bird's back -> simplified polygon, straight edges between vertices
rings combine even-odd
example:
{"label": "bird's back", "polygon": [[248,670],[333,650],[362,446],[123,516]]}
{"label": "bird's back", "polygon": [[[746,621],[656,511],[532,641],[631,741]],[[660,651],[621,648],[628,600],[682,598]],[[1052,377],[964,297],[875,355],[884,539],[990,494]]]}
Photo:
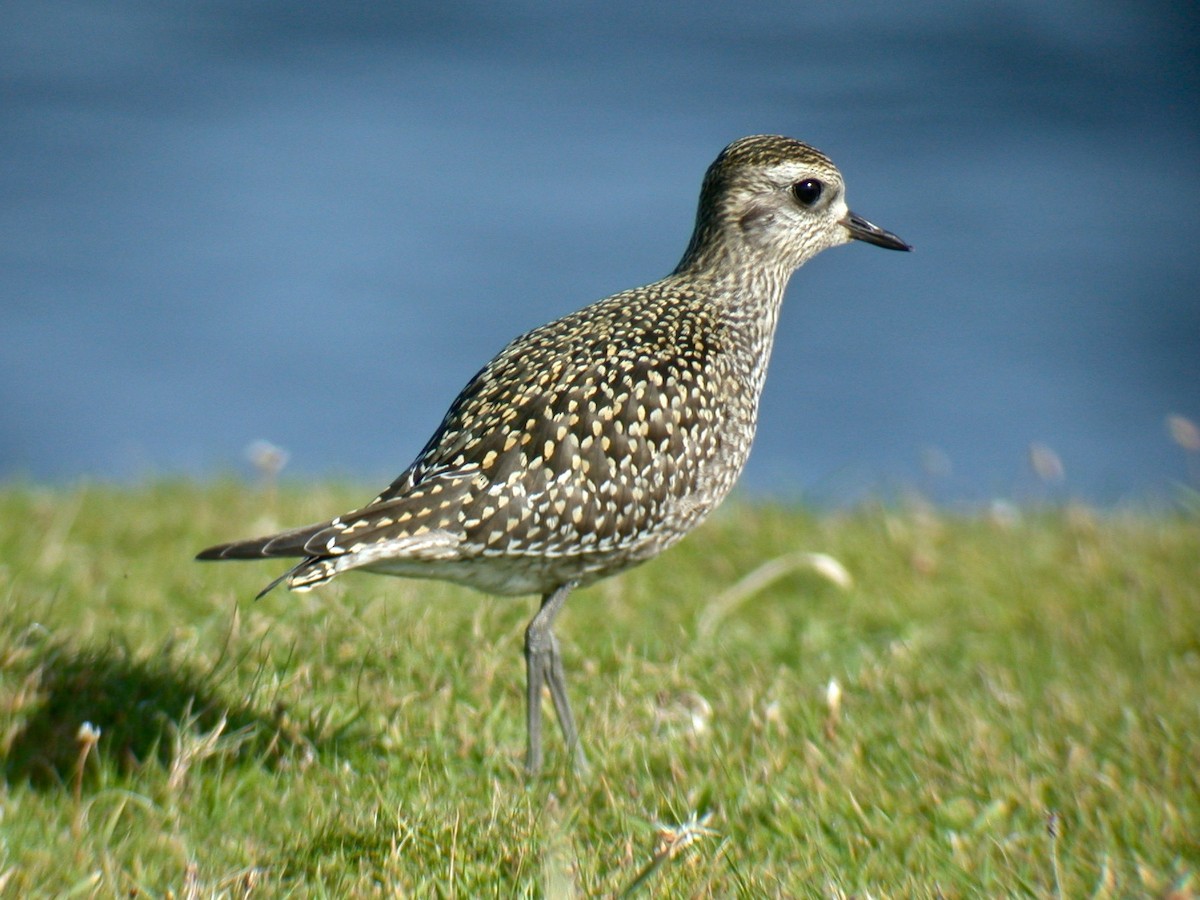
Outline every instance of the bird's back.
{"label": "bird's back", "polygon": [[[708,295],[673,278],[618,294],[527,333],[513,341],[466,385],[415,462],[372,503],[311,532],[291,548],[316,557],[310,570],[292,573],[293,586],[324,580],[350,564],[397,574],[434,575],[500,593],[529,593],[571,580],[586,582],[649,558],[693,528],[726,495],[745,461],[753,429],[757,392],[750,390],[751,374],[738,365],[746,356]],[[339,559],[357,554],[364,560]]]}

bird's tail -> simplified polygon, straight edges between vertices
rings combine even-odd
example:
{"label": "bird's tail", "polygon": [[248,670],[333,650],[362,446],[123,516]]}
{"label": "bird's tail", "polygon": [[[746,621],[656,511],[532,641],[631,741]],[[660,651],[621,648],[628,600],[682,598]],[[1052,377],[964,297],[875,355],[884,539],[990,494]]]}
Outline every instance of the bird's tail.
{"label": "bird's tail", "polygon": [[196,555],[197,560],[259,559],[270,557],[305,557],[313,554],[304,547],[313,536],[328,526],[328,521],[267,536],[221,544],[204,549]]}
{"label": "bird's tail", "polygon": [[211,546],[197,554],[196,559],[204,561],[223,560],[249,560],[278,557],[303,557],[299,563],[269,583],[255,598],[260,598],[285,581],[291,589],[305,591],[332,578],[341,568],[334,559],[321,559],[305,548],[312,537],[330,526],[328,521],[276,534]]}

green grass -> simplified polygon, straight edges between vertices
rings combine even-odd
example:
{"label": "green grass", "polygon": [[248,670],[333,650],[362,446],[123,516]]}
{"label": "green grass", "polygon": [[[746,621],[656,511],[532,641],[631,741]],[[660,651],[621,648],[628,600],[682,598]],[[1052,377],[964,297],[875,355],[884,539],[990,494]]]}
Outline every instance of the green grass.
{"label": "green grass", "polygon": [[[5,896],[614,896],[631,889],[644,896],[1196,896],[1200,866],[1200,520],[1195,513],[1099,514],[1076,508],[1027,513],[1014,522],[944,514],[919,506],[825,514],[733,503],[681,545],[645,567],[573,595],[557,625],[593,774],[573,778],[552,718],[547,731],[547,774],[528,785],[520,769],[524,747],[522,630],[535,601],[488,598],[453,586],[352,574],[317,592],[249,599],[282,568],[278,563],[198,564],[191,555],[212,542],[317,519],[367,498],[367,490],[263,491],[227,484],[0,489],[0,892]],[[854,577],[840,587],[797,552],[829,553]]]}

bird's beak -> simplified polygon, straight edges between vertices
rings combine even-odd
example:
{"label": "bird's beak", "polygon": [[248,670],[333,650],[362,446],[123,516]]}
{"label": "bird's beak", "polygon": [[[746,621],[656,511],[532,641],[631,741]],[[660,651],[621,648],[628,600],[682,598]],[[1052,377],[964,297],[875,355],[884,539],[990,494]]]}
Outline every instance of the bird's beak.
{"label": "bird's beak", "polygon": [[881,228],[852,212],[848,212],[840,221],[850,234],[851,238],[867,242],[888,249],[903,251],[911,251],[912,247],[894,234]]}

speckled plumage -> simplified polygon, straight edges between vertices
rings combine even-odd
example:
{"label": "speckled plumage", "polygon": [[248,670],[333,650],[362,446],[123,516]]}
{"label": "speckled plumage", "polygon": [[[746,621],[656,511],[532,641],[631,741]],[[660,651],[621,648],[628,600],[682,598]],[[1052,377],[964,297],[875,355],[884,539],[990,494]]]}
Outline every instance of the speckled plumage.
{"label": "speckled plumage", "polygon": [[[790,273],[819,250],[857,238],[900,250],[908,246],[846,210],[840,174],[826,157],[801,142],[775,136],[756,136],[731,143],[711,166],[704,180],[694,235],[677,270],[659,282],[608,297],[518,337],[468,383],[414,463],[371,503],[335,519],[273,536],[212,547],[199,555],[204,559],[298,556],[303,560],[284,576],[292,589],[308,589],[354,567],[394,575],[445,579],[497,594],[542,593],[544,608],[526,633],[530,678],[530,770],[540,765],[539,667],[543,668],[567,739],[583,765],[561,678],[561,665],[550,625],[568,591],[652,558],[700,523],[729,492],[748,457],[780,305]],[[816,182],[817,199],[806,204]]]}

